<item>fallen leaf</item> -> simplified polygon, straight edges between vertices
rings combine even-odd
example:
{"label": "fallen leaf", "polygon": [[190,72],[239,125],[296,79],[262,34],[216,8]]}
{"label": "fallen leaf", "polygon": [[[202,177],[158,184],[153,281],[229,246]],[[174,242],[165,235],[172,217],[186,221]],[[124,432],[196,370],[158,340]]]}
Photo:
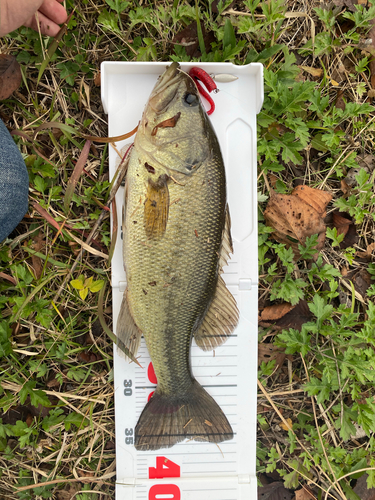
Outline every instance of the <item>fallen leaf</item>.
{"label": "fallen leaf", "polygon": [[328,192],[312,188],[308,186],[304,185],[299,185],[292,191],[292,195],[297,196],[304,201],[309,205],[316,210],[321,217],[326,217],[326,208],[328,204],[332,199],[332,195]]}
{"label": "fallen leaf", "polygon": [[8,281],[14,285],[18,284],[17,283],[17,281],[11,276],[5,273],[1,272],[0,273],[0,279],[4,279]]}
{"label": "fallen leaf", "polygon": [[286,355],[283,349],[275,346],[272,344],[267,344],[263,343],[258,345],[258,366],[263,362],[269,362],[276,359],[276,366],[281,367],[285,359]]}
{"label": "fallen leaf", "polygon": [[283,482],[278,481],[269,484],[265,486],[258,488],[258,500],[291,500],[292,496],[291,492],[285,488]]}
{"label": "fallen leaf", "polygon": [[33,415],[29,413],[26,418],[26,423],[28,427],[32,427],[31,426],[33,423]]}
{"label": "fallen leaf", "polygon": [[261,313],[259,325],[266,327],[273,325],[275,329],[279,330],[291,328],[301,331],[302,325],[306,322],[311,320],[312,314],[305,300],[301,300],[294,306],[288,303],[278,304],[265,307]]}
{"label": "fallen leaf", "polygon": [[264,216],[267,224],[276,230],[271,234],[278,242],[285,243],[287,247],[292,247],[297,260],[299,257],[298,243],[304,244],[307,237],[318,234],[318,243],[316,249],[318,251],[323,247],[325,238],[326,226],[323,219],[326,207],[332,197],[330,193],[305,186],[297,186],[290,195],[279,194],[272,191]]}
{"label": "fallen leaf", "polygon": [[90,363],[94,362],[98,360],[98,356],[94,353],[90,351],[81,351],[77,356],[77,360],[83,363]]}
{"label": "fallen leaf", "polygon": [[343,7],[345,6],[346,7],[353,12],[356,10],[354,6],[355,5],[360,2],[353,0],[333,0],[333,4],[336,6]]}
{"label": "fallen leaf", "polygon": [[[352,305],[351,295],[349,296],[340,286],[339,295],[340,296],[338,296],[340,304],[343,304],[345,307],[350,309]],[[344,289],[347,291],[349,290]]]}
{"label": "fallen leaf", "polygon": [[268,178],[271,186],[273,187],[271,188],[275,188],[276,186],[277,180],[278,182],[278,177],[275,175],[271,173],[269,175],[268,173]]}
{"label": "fallen leaf", "polygon": [[16,59],[16,57],[12,55],[0,54],[0,100],[6,99],[10,97],[14,91],[18,89],[22,81],[22,76],[20,66]]}
{"label": "fallen leaf", "polygon": [[375,169],[374,168],[374,159],[375,159],[374,155],[370,154],[363,154],[358,156],[357,155],[356,161],[357,159],[357,162],[361,168],[365,168],[368,170],[367,171]]}
{"label": "fallen leaf", "polygon": [[346,106],[343,96],[344,96],[344,91],[340,89],[337,93],[335,103],[335,107],[344,111]]}
{"label": "fallen leaf", "polygon": [[[197,23],[194,21],[189,25],[181,31],[177,33],[173,39],[173,44],[181,45],[185,47],[186,53],[188,56],[195,57],[201,57],[201,53],[199,48],[199,44],[197,30]],[[204,25],[204,23],[201,23],[203,38],[207,53],[211,50],[211,43],[215,42],[215,36],[212,31],[206,32]]]}
{"label": "fallen leaf", "polygon": [[345,266],[343,266],[340,270],[341,273],[344,278],[348,273],[348,268]]}
{"label": "fallen leaf", "polygon": [[320,68],[316,68],[305,66],[298,66],[306,72],[313,76],[318,78],[322,76],[323,74],[323,70]]}
{"label": "fallen leaf", "polygon": [[116,447],[115,442],[111,440],[110,440],[106,442],[104,449],[107,450],[114,450]]}
{"label": "fallen leaf", "polygon": [[64,198],[64,210],[68,211],[70,203],[72,199],[76,185],[82,173],[84,167],[87,161],[90,149],[91,142],[90,140],[86,140],[85,144],[81,152],[74,169],[72,174],[68,181],[66,190]]}
{"label": "fallen leaf", "polygon": [[53,374],[46,383],[46,386],[49,388],[60,387],[60,383],[58,379],[57,381],[55,374]]}
{"label": "fallen leaf", "polygon": [[364,252],[357,251],[356,254],[357,257],[363,258],[367,260],[371,260],[373,256],[374,255],[372,255],[375,249],[375,243],[370,243],[372,244],[368,245],[366,251]]}
{"label": "fallen leaf", "polygon": [[[345,277],[345,280],[351,287],[350,282],[352,282],[355,290],[363,300],[366,296],[367,289],[371,286],[372,282],[371,276],[366,269],[360,268],[362,269],[356,270],[356,269],[349,271]],[[351,299],[350,287],[346,292],[350,294]]]}
{"label": "fallen leaf", "polygon": [[353,276],[353,280],[355,290],[363,297],[367,296],[366,295],[367,289],[371,286],[372,282],[371,276],[367,271],[367,270],[362,268]]}
{"label": "fallen leaf", "polygon": [[287,425],[283,422],[280,423],[280,426],[283,430],[288,431],[292,429],[292,420],[289,418],[287,418],[286,421],[288,425]]}
{"label": "fallen leaf", "polygon": [[349,169],[345,178],[344,179],[344,180],[348,186],[352,187],[358,184],[356,177],[358,175],[362,168],[366,171],[368,172],[368,167],[364,166],[365,167],[357,168],[353,168]]}
{"label": "fallen leaf", "polygon": [[340,249],[344,249],[349,247],[353,247],[358,241],[359,239],[356,226],[353,219],[349,214],[345,213],[341,213],[338,211],[334,211],[332,214],[333,225],[337,230],[337,234],[344,234],[345,236],[340,245]]}
{"label": "fallen leaf", "polygon": [[337,229],[337,233],[338,235],[342,234],[346,235],[348,231],[350,224],[352,224],[352,221],[343,216],[337,211],[336,211],[332,213],[334,227]]}
{"label": "fallen leaf", "polygon": [[56,492],[56,496],[57,500],[72,500],[72,499],[77,497],[77,494],[81,489],[80,483],[79,483],[75,485],[69,485],[65,487],[67,489],[60,490]]}
{"label": "fallen leaf", "polygon": [[367,487],[367,483],[368,475],[369,474],[365,473],[358,479],[356,485],[353,489],[354,492],[358,495],[361,500],[375,500],[375,488],[372,488],[368,489]]}
{"label": "fallen leaf", "polygon": [[316,500],[316,498],[309,487],[305,485],[303,485],[301,489],[295,491],[296,499],[297,500]]}
{"label": "fallen leaf", "polygon": [[24,405],[20,405],[18,406],[14,406],[9,409],[6,413],[0,415],[3,424],[6,424],[15,425],[17,421],[26,421],[27,417],[29,414],[29,410],[28,406]]}
{"label": "fallen leaf", "polygon": [[351,439],[357,439],[355,440],[361,439],[367,436],[367,435],[362,426],[361,426],[355,422],[353,422],[354,428],[355,426],[356,431],[355,435],[351,435]]}
{"label": "fallen leaf", "polygon": [[346,183],[346,181],[342,179],[340,182],[340,188],[344,195],[348,194],[350,190],[350,186]]}
{"label": "fallen leaf", "polygon": [[268,306],[264,308],[261,314],[261,319],[262,321],[271,322],[275,321],[279,319],[289,312],[293,307],[290,303],[285,303]]}

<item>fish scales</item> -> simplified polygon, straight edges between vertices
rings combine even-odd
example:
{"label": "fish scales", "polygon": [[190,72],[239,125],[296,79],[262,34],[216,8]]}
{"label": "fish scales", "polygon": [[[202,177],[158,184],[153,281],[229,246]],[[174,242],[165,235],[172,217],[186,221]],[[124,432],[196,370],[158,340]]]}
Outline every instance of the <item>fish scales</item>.
{"label": "fish scales", "polygon": [[[117,334],[126,347],[135,354],[143,332],[158,382],[157,389],[141,415],[136,428],[135,447],[145,450],[171,446],[187,437],[216,442],[231,438],[233,434],[229,423],[219,406],[195,380],[191,371],[190,360],[191,339],[194,333],[199,346],[206,349],[220,345],[235,327],[238,319],[238,312],[233,298],[219,279],[224,237],[230,242],[226,201],[225,170],[217,138],[199,100],[196,88],[190,77],[180,72],[177,64],[173,63],[157,83],[144,112],[129,162],[125,189],[124,250],[124,262],[127,278],[127,286],[119,318]],[[226,309],[221,307],[222,303],[230,305]]]}

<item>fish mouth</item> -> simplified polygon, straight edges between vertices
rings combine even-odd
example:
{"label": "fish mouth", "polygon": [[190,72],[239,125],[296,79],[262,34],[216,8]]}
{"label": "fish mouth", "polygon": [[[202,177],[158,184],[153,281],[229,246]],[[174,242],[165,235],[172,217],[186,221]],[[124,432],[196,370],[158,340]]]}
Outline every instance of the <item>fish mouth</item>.
{"label": "fish mouth", "polygon": [[178,89],[178,85],[185,74],[181,70],[179,63],[173,62],[159,78],[149,98],[149,104],[155,113],[159,113],[165,110],[174,98]]}
{"label": "fish mouth", "polygon": [[179,75],[180,71],[180,64],[177,62],[173,62],[160,77],[155,86],[153,90],[152,94],[155,95],[161,92],[168,86],[176,81],[178,81],[174,78]]}

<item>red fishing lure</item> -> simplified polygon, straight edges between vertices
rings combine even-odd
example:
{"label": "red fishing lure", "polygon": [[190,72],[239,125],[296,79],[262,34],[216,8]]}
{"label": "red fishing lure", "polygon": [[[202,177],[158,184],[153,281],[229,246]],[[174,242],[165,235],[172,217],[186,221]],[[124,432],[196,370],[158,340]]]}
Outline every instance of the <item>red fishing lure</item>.
{"label": "red fishing lure", "polygon": [[[210,104],[210,108],[207,112],[208,115],[210,115],[214,112],[215,108],[215,104],[208,92],[215,92],[219,92],[218,91],[216,84],[212,78],[207,72],[202,69],[197,67],[192,67],[188,74],[194,79],[198,89],[200,93],[208,102]],[[201,81],[205,86],[208,91],[205,90],[200,83]]]}

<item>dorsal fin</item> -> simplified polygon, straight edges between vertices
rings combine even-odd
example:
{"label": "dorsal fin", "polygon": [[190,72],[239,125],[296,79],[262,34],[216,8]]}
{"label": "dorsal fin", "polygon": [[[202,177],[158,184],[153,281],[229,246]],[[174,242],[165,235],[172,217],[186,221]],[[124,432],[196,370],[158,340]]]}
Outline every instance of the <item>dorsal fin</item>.
{"label": "dorsal fin", "polygon": [[230,217],[229,208],[227,204],[225,212],[225,223],[223,231],[222,239],[222,243],[219,261],[220,272],[222,272],[222,268],[227,265],[229,258],[230,253],[233,253],[233,245],[231,235],[231,221]]}

